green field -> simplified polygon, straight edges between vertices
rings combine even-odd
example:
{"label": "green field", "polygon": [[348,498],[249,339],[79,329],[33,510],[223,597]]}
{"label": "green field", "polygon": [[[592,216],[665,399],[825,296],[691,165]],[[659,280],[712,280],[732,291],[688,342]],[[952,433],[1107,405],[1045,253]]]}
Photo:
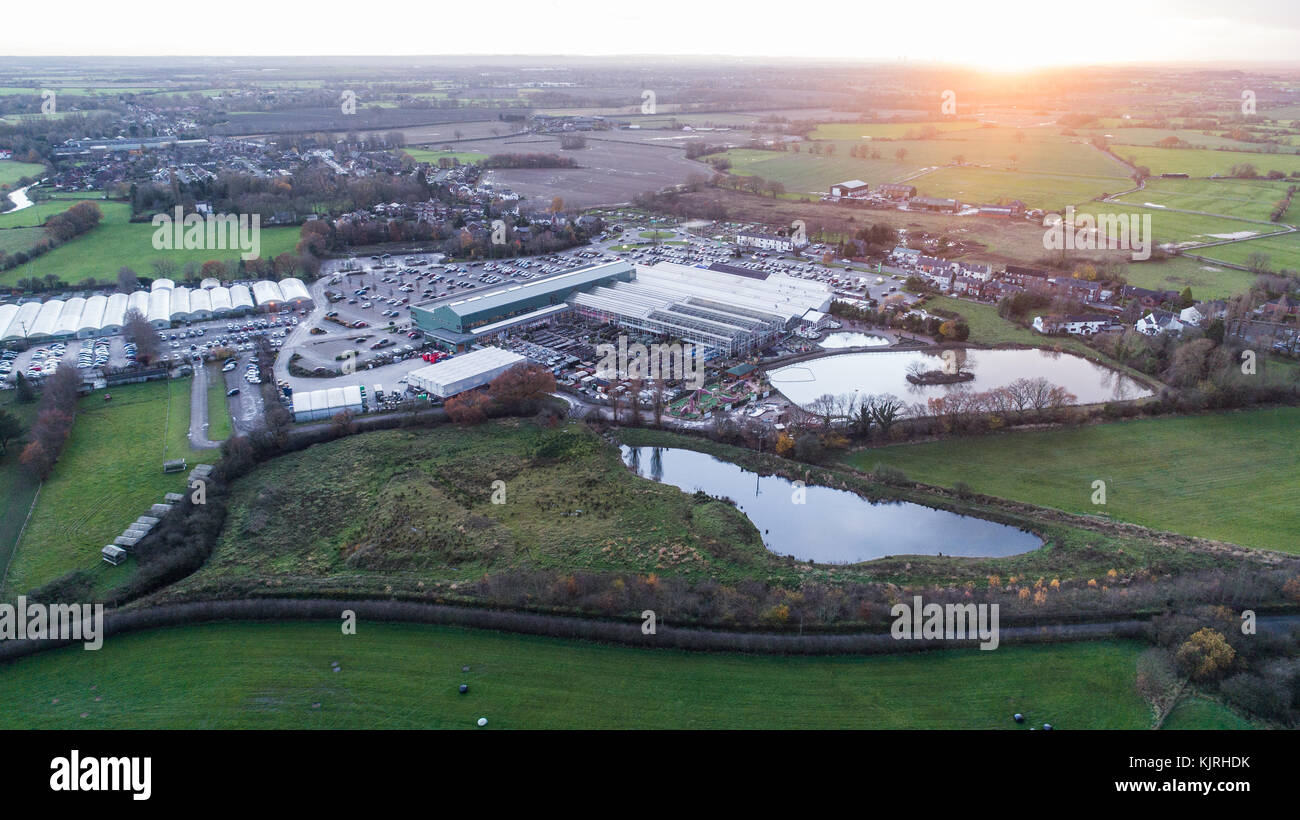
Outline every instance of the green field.
{"label": "green field", "polygon": [[[270,461],[234,486],[225,528],[209,563],[180,586],[274,577],[311,585],[324,578],[356,590],[381,588],[389,583],[467,579],[512,568],[653,571],[666,569],[723,580],[776,570],[781,560],[764,548],[756,528],[734,507],[714,501],[701,502],[673,487],[646,481],[624,469],[618,451],[578,424],[547,432],[518,422],[479,425],[470,433],[453,425],[418,431],[381,431],[331,442]],[[492,504],[493,481],[506,482],[506,504]]]}
{"label": "green field", "polygon": [[[952,197],[975,203],[1017,198],[1034,207],[1053,208],[1130,188],[1126,167],[1077,138],[1068,138],[1038,130],[973,127],[971,123],[951,123],[936,139],[890,139],[887,134],[904,134],[920,126],[911,124],[861,125],[842,123],[822,126],[813,134],[820,139],[799,145],[800,152],[741,149],[725,152],[735,175],[756,175],[785,184],[789,196],[826,192],[831,184],[855,177],[873,185],[903,180],[925,169],[935,169],[908,181],[924,195]],[[880,153],[878,159],[851,157],[850,149],[863,146]],[[866,140],[861,137],[876,129],[884,129],[876,140]]]}
{"label": "green field", "polygon": [[[129,204],[117,202],[97,202],[103,214],[102,222],[95,229],[62,245],[22,266],[0,274],[0,285],[11,285],[19,279],[34,276],[39,278],[52,274],[67,282],[75,283],[92,276],[100,281],[113,281],[119,268],[127,265],[142,275],[153,275],[151,263],[156,259],[169,259],[182,268],[188,262],[202,263],[211,260],[239,259],[240,250],[155,250],[152,241],[155,229],[149,222],[129,223]],[[260,252],[263,259],[285,252],[292,252],[299,238],[299,229],[291,226],[278,227],[261,227],[260,232]]]}
{"label": "green field", "polygon": [[408,154],[417,162],[427,163],[437,166],[439,159],[454,159],[463,164],[478,162],[488,158],[488,154],[475,152],[451,151],[432,150],[420,148],[406,148],[401,150]]}
{"label": "green field", "polygon": [[1245,265],[1252,254],[1261,253],[1268,257],[1268,268],[1274,272],[1282,270],[1300,271],[1300,232],[1292,232],[1284,235],[1211,247],[1193,251],[1208,258]]}
{"label": "green field", "polygon": [[1019,199],[1031,207],[1053,210],[1072,204],[1085,203],[1099,196],[1130,188],[1130,180],[1114,176],[1090,176],[1062,173],[1049,174],[999,169],[963,167],[945,167],[910,180],[923,195],[957,199],[966,204],[982,204]]}
{"label": "green field", "polygon": [[1186,173],[1194,177],[1209,177],[1215,175],[1227,175],[1232,167],[1239,164],[1251,164],[1262,175],[1270,171],[1277,170],[1287,174],[1300,170],[1300,154],[1277,154],[1174,148],[1170,149],[1142,146],[1114,145],[1111,150],[1118,156],[1139,165],[1147,167],[1152,174],[1171,173]]}
{"label": "green field", "polygon": [[[1094,203],[1077,206],[1076,215],[1087,214],[1095,215],[1118,214],[1126,217],[1126,224],[1131,224],[1130,215],[1138,215],[1141,224],[1145,224],[1146,217],[1150,217],[1151,228],[1156,244],[1168,244],[1190,245],[1266,234],[1282,230],[1281,226],[1271,226],[1224,217],[1184,213],[1151,208],[1132,207],[1119,203]],[[1104,231],[1098,230],[1098,243],[1105,242]]]}
{"label": "green field", "polygon": [[38,406],[36,402],[20,404],[15,401],[15,391],[9,390],[0,395],[0,408],[18,415],[25,434],[9,442],[7,452],[0,454],[0,578],[4,575],[16,540],[30,509],[37,487],[19,462],[19,455],[25,444],[26,432],[35,418]]}
{"label": "green field", "polygon": [[909,133],[918,135],[923,128],[933,128],[941,132],[965,131],[980,128],[980,123],[968,121],[939,121],[923,123],[820,123],[809,136],[815,140],[848,141],[863,140],[868,137],[875,138],[904,139]]}
{"label": "green field", "polygon": [[0,597],[12,597],[76,569],[103,567],[104,575],[123,580],[132,567],[130,563],[114,568],[102,562],[98,551],[168,492],[185,490],[186,473],[163,474],[161,467],[165,459],[186,458],[190,464],[215,461],[220,451],[190,451],[187,439],[189,416],[189,380],[182,379],[116,387],[108,391],[114,398],[106,404],[102,390],[82,399],[70,439],[53,473],[41,489],[37,503],[11,563]]}
{"label": "green field", "polygon": [[91,199],[106,213],[110,206],[120,204],[100,201],[98,194],[89,194],[77,199],[62,197],[38,201],[33,206],[20,210],[0,214],[0,229],[31,227],[39,227],[51,216],[63,212],[82,199]]}
{"label": "green field", "polygon": [[1225,267],[1219,267],[1186,257],[1169,257],[1162,260],[1153,260],[1129,264],[1124,273],[1128,284],[1151,289],[1169,289],[1181,291],[1185,287],[1191,287],[1193,296],[1198,300],[1225,298],[1248,291],[1256,278],[1256,274]]}
{"label": "green field", "polygon": [[[30,249],[47,235],[41,228],[30,227],[26,228],[14,228],[0,229],[0,251],[8,254],[12,254]],[[5,282],[6,274],[0,274],[0,283]]]}
{"label": "green field", "polygon": [[1165,730],[1244,730],[1256,728],[1252,723],[1218,702],[1202,697],[1185,697],[1170,713],[1161,727]]}
{"label": "green field", "polygon": [[0,160],[0,189],[7,189],[13,187],[22,177],[33,177],[45,172],[45,166],[38,163],[29,163],[12,160]]}
{"label": "green field", "polygon": [[1284,197],[1289,182],[1258,180],[1149,179],[1144,189],[1124,196],[1120,201],[1141,204],[1149,203],[1172,208],[1260,220],[1268,220],[1276,202]]}
{"label": "green field", "polygon": [[207,438],[212,441],[223,441],[231,436],[233,424],[226,395],[226,385],[219,367],[211,365],[208,370],[207,409],[208,423]]}
{"label": "green field", "polygon": [[[144,729],[283,728],[475,729],[478,717],[488,718],[488,729],[602,728],[759,729],[1021,729],[1046,722],[1067,729],[1141,729],[1151,727],[1151,709],[1136,695],[1132,684],[1140,643],[1104,642],[866,657],[783,657],[648,650],[444,627],[361,622],[351,637],[332,624],[286,623],[213,624],[130,634],[109,639],[98,652],[72,648],[43,653],[0,668],[0,728]],[[1028,722],[1018,727],[1011,715],[1025,713]],[[456,692],[461,682],[470,685],[466,696]]]}
{"label": "green field", "polygon": [[[1294,502],[1300,470],[1300,452],[1294,445],[1300,408],[1284,408],[1188,417],[1148,419],[1059,430],[1020,432],[863,450],[849,456],[850,463],[863,470],[882,462],[900,468],[914,480],[948,487],[963,480],[977,492],[1082,514],[1103,514],[1149,527],[1256,547],[1300,553],[1300,509]],[[1091,504],[1094,480],[1106,481],[1107,497],[1104,507]]]}

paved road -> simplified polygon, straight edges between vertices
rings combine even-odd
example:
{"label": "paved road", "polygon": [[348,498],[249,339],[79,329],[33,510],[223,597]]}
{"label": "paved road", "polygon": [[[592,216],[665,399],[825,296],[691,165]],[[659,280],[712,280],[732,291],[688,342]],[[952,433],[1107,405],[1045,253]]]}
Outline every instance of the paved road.
{"label": "paved road", "polygon": [[208,421],[207,394],[208,384],[207,368],[199,363],[195,368],[194,375],[192,379],[190,425],[188,436],[191,447],[195,449],[216,449],[221,443],[207,439]]}

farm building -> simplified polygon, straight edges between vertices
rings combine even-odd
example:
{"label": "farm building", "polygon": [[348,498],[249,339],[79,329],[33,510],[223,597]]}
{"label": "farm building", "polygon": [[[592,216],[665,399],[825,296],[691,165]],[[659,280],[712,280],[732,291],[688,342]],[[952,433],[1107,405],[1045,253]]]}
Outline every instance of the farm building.
{"label": "farm building", "polygon": [[408,376],[408,385],[417,390],[423,390],[444,399],[485,385],[510,368],[528,360],[523,356],[500,348],[488,347],[455,357],[412,371]]}
{"label": "farm building", "polygon": [[912,198],[917,195],[917,187],[899,183],[888,183],[877,186],[876,195],[887,199],[904,200]]}
{"label": "farm building", "polygon": [[359,385],[294,393],[292,407],[295,421],[307,421],[331,418],[338,413],[346,410],[358,413],[364,409]]}
{"label": "farm building", "polygon": [[908,208],[912,210],[954,213],[961,209],[961,203],[954,199],[916,196],[908,199]]}
{"label": "farm building", "polygon": [[834,198],[866,198],[869,194],[869,185],[864,181],[857,179],[853,179],[830,186],[830,196]]}

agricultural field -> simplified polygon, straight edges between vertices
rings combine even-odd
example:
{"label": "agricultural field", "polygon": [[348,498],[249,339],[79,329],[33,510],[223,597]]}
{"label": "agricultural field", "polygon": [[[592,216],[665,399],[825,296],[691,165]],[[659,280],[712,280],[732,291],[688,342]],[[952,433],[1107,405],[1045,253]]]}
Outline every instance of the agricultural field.
{"label": "agricultural field", "polygon": [[[1300,473],[1300,452],[1293,446],[1300,408],[1283,408],[1187,417],[1149,419],[1094,425],[1075,429],[1021,432],[861,450],[847,460],[862,470],[881,462],[899,468],[916,481],[945,486],[965,481],[975,492],[1083,514],[1099,514],[1149,527],[1253,547],[1299,553],[1300,511],[1293,502],[1294,487],[1277,477]],[[1106,506],[1092,505],[1092,481],[1106,481]]]}
{"label": "agricultural field", "polygon": [[1129,264],[1124,273],[1127,283],[1139,287],[1160,290],[1165,289],[1182,291],[1186,287],[1190,287],[1196,300],[1222,299],[1248,291],[1256,278],[1256,274],[1227,267],[1220,267],[1187,257],[1169,257],[1162,260],[1151,260]]}
{"label": "agricultural field", "polygon": [[45,172],[45,166],[38,163],[30,163],[11,160],[0,160],[0,190],[4,190],[15,186],[19,180],[25,177],[35,177]]}
{"label": "agricultural field", "polygon": [[[1135,642],[1097,642],[1036,646],[1006,646],[995,652],[949,650],[891,656],[789,657],[650,650],[446,627],[362,622],[353,636],[343,636],[336,624],[291,622],[198,625],[111,637],[98,652],[69,647],[26,658],[0,668],[1,728],[153,729],[286,728],[474,729],[478,717],[488,718],[487,729],[1020,729],[1046,722],[1067,729],[1143,729],[1152,726],[1151,708],[1133,691],[1134,666],[1143,646]],[[1190,717],[1197,723],[1230,723],[1221,708]],[[1010,717],[1018,711],[1029,719],[1019,727]]]}
{"label": "agricultural field", "polygon": [[1171,149],[1141,146],[1114,145],[1111,150],[1118,156],[1141,166],[1147,167],[1152,174],[1171,173],[1186,173],[1193,177],[1209,177],[1215,175],[1228,175],[1232,166],[1240,164],[1252,164],[1260,175],[1275,170],[1288,174],[1300,171],[1300,154],[1287,154],[1189,149]]}
{"label": "agricultural field", "polygon": [[489,154],[476,152],[431,150],[419,148],[406,148],[400,150],[409,155],[417,162],[429,163],[437,167],[439,159],[455,160],[462,164],[467,164],[481,161],[487,158]]}
{"label": "agricultural field", "polygon": [[1195,252],[1208,258],[1241,265],[1248,265],[1253,254],[1263,254],[1267,259],[1267,269],[1274,272],[1282,270],[1300,271],[1300,231],[1291,233],[1206,248]]}
{"label": "agricultural field", "polygon": [[1285,198],[1286,189],[1291,183],[1281,181],[1225,179],[1154,179],[1148,180],[1144,189],[1124,196],[1119,201],[1137,205],[1152,204],[1180,210],[1197,211],[1225,216],[1268,221],[1276,202]]}
{"label": "agricultural field", "polygon": [[39,227],[51,216],[63,212],[83,199],[95,201],[105,215],[114,206],[130,207],[124,204],[102,201],[97,194],[88,194],[82,197],[62,197],[40,200],[30,207],[0,214],[0,229]]}
{"label": "agricultural field", "polygon": [[166,493],[184,491],[187,473],[164,474],[160,468],[165,459],[186,458],[190,465],[217,460],[218,450],[192,451],[187,443],[190,385],[188,378],[115,387],[108,391],[113,401],[105,402],[103,390],[81,399],[72,433],[52,476],[41,487],[37,503],[11,562],[0,596],[6,598],[28,591],[73,570],[102,567],[107,582],[124,580],[133,564],[111,567],[100,560],[99,550]]}
{"label": "agricultural field", "polygon": [[[1260,236],[1284,230],[1281,226],[1272,226],[1223,217],[1163,210],[1155,208],[1129,207],[1119,203],[1087,203],[1076,208],[1076,215],[1088,214],[1095,215],[1117,214],[1126,217],[1136,214],[1142,224],[1149,215],[1155,244],[1193,245],[1230,239]],[[1103,232],[1099,230],[1096,238],[1099,243],[1106,241]],[[1126,224],[1131,224],[1131,220],[1126,219]]]}
{"label": "agricultural field", "polygon": [[[1172,136],[1181,139],[1195,149],[1215,149],[1226,148],[1240,151],[1259,152],[1264,146],[1260,143],[1238,140],[1215,133],[1184,129],[1160,129],[1133,127],[1089,129],[1079,132],[1090,136],[1101,136],[1110,138],[1110,143],[1116,147],[1116,152],[1123,156],[1120,146],[1155,146],[1162,140]],[[1228,131],[1228,128],[1220,128],[1218,132]]]}
{"label": "agricultural field", "polygon": [[[101,222],[95,229],[32,260],[29,264],[0,273],[0,285],[11,285],[19,279],[31,276],[42,277],[52,274],[65,281],[75,283],[89,277],[102,281],[113,281],[119,268],[127,265],[143,275],[152,275],[152,262],[159,258],[169,259],[181,267],[192,261],[200,264],[210,260],[239,259],[240,250],[185,250],[159,251],[154,249],[152,242],[155,229],[149,222],[130,223],[129,204],[117,202],[97,202],[103,214]],[[264,259],[285,252],[292,252],[299,238],[299,228],[291,226],[260,228],[260,253]]]}
{"label": "agricultural field", "polygon": [[909,180],[924,195],[957,199],[966,204],[982,204],[1019,199],[1029,206],[1046,210],[1056,210],[1071,204],[1080,205],[1103,195],[1131,187],[1131,181],[1120,177],[1037,173],[1000,169],[961,167],[943,167]]}
{"label": "agricultural field", "polygon": [[[823,194],[836,182],[856,177],[872,185],[907,180],[924,195],[955,197],[967,202],[992,202],[1002,199],[1020,199],[1033,207],[1054,208],[1132,187],[1124,166],[1082,141],[1039,131],[994,127],[970,127],[972,123],[948,123],[967,127],[945,131],[934,139],[820,140],[787,151],[733,150],[723,154],[732,162],[732,174],[755,175],[784,184],[790,195]],[[837,124],[816,132],[829,134],[856,133],[873,126]],[[851,148],[862,145],[880,153],[878,159],[851,157]]]}
{"label": "agricultural field", "polygon": [[886,138],[893,140],[905,139],[909,134],[916,135],[923,129],[933,128],[942,133],[957,131],[966,131],[983,127],[980,123],[972,121],[938,121],[921,123],[821,123],[809,134],[812,140],[849,141]]}
{"label": "agricultural field", "polygon": [[[46,236],[42,228],[12,228],[0,229],[0,252],[11,254],[28,250]],[[5,274],[0,273],[0,283],[4,282]]]}

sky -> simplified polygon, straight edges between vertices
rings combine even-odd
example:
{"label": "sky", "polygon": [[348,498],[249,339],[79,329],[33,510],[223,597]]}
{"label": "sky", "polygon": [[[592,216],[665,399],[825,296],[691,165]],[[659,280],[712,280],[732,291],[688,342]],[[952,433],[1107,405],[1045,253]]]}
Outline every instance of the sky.
{"label": "sky", "polygon": [[[486,3],[396,0],[370,4],[289,3],[282,0],[224,0],[133,6],[85,0],[62,0],[58,4],[11,3],[4,9],[0,56],[94,56],[277,55],[292,56],[445,55],[722,55],[819,59],[962,63],[986,69],[1015,70],[1055,66],[1155,62],[1300,62],[1300,3],[1295,0],[1056,0],[926,0],[909,3],[833,0],[809,4],[696,0],[658,0],[649,4],[620,0],[492,0]],[[477,23],[467,29],[455,24],[468,18]]]}

